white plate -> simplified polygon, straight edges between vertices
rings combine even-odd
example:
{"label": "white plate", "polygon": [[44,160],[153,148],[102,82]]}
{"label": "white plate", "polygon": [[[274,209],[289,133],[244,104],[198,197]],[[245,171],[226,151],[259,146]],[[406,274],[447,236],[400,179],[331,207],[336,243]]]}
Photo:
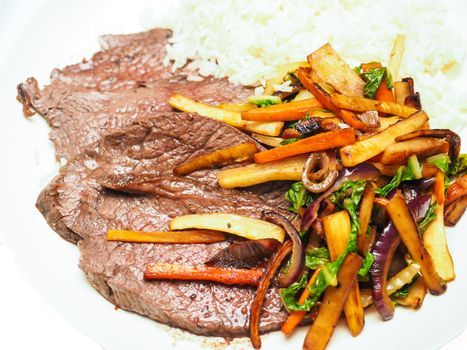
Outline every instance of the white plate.
{"label": "white plate", "polygon": [[[73,325],[108,349],[134,349],[201,348],[219,342],[226,345],[226,340],[196,337],[158,324],[150,320],[128,312],[117,311],[90,286],[77,266],[79,256],[75,246],[60,239],[49,227],[34,206],[38,193],[57,172],[58,167],[54,160],[53,150],[47,136],[49,127],[38,115],[28,120],[22,117],[20,104],[15,101],[15,86],[30,76],[35,76],[42,83],[46,83],[51,69],[79,61],[83,57],[88,57],[98,49],[97,38],[99,34],[141,31],[141,14],[149,7],[167,9],[168,1],[69,1],[16,2],[22,9],[22,19],[13,38],[6,47],[2,47],[0,73],[0,95],[2,99],[2,116],[0,122],[0,140],[2,163],[2,205],[0,213],[4,240],[15,253],[18,264],[46,301]],[[329,348],[350,350],[377,346],[380,350],[401,348],[434,349],[446,343],[467,327],[467,255],[463,251],[467,245],[467,217],[454,229],[448,229],[448,237],[457,272],[457,280],[450,284],[446,294],[439,297],[428,296],[420,311],[397,308],[394,320],[383,323],[373,310],[367,313],[365,329],[361,336],[352,339],[345,327],[338,326]],[[263,336],[264,349],[301,349],[305,329],[287,341],[280,333]],[[246,348],[247,340],[236,340],[231,343],[231,348]],[[0,3],[3,11],[14,2]],[[0,15],[0,23],[9,19]]]}

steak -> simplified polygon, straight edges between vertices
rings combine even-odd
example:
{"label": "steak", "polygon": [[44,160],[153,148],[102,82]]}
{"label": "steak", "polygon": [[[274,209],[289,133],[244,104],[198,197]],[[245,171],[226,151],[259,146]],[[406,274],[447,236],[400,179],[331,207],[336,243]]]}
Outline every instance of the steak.
{"label": "steak", "polygon": [[[226,247],[229,242],[206,245],[185,245],[139,244],[108,242],[105,235],[108,229],[125,229],[151,231],[168,230],[168,220],[176,216],[198,213],[227,212],[259,218],[263,210],[270,210],[285,214],[282,210],[268,205],[256,194],[215,188],[212,184],[213,171],[199,171],[186,178],[172,176],[173,168],[194,154],[231,146],[249,140],[248,136],[225,124],[196,115],[168,112],[135,123],[126,129],[103,137],[99,143],[71,161],[62,169],[60,174],[40,195],[37,205],[51,226],[66,239],[77,242],[81,253],[80,266],[93,286],[107,299],[122,308],[140,313],[161,322],[185,329],[197,334],[225,336],[243,336],[247,334],[250,305],[255,291],[252,287],[234,287],[204,282],[174,281],[143,281],[143,272],[146,263],[152,261],[195,265],[204,264]],[[273,287],[269,292],[260,327],[264,332],[277,329],[287,316],[277,292]],[[112,182],[144,177],[154,185],[154,193],[141,195],[130,195],[104,189],[101,184],[105,183],[111,188]]]}
{"label": "steak", "polygon": [[44,117],[51,128],[50,137],[55,147],[57,160],[68,160],[79,154],[88,146],[94,143],[103,135],[129,125],[137,119],[155,115],[159,112],[171,110],[167,102],[170,96],[175,92],[183,94],[206,103],[216,103],[228,101],[238,102],[243,100],[252,93],[251,89],[229,83],[226,79],[208,77],[201,81],[187,81],[188,72],[182,71],[175,75],[170,72],[170,68],[163,65],[166,40],[171,34],[169,30],[157,29],[148,32],[130,35],[104,36],[102,41],[104,49],[94,55],[90,60],[53,71],[50,84],[40,91],[37,79],[31,78],[18,86],[18,98],[23,104],[25,114],[30,115],[37,113]]}
{"label": "steak", "polygon": [[[216,169],[201,170],[182,178],[173,176],[173,168],[192,157],[253,140],[247,135],[223,123],[195,115],[172,111],[166,102],[172,93],[177,92],[207,103],[242,101],[252,93],[251,88],[230,84],[227,80],[208,77],[201,81],[187,81],[191,73],[182,69],[175,74],[164,64],[165,46],[171,34],[168,30],[157,29],[130,35],[108,35],[101,38],[102,50],[93,55],[91,59],[52,72],[50,84],[41,89],[35,79],[31,78],[18,86],[18,96],[26,115],[40,114],[51,127],[50,137],[54,144],[57,159],[66,161],[59,174],[40,194],[36,205],[51,227],[65,239],[78,244],[81,255],[80,266],[91,283],[106,299],[124,309],[136,312],[161,322],[199,334],[236,337],[247,335],[250,307],[255,291],[250,287],[230,286],[198,281],[143,281],[144,264],[151,261],[197,265],[206,263],[235,239],[210,245],[136,244],[106,241],[106,231],[113,228],[152,231],[168,230],[168,220],[179,215],[214,212],[230,212],[259,218],[263,209],[289,215],[283,194],[289,183],[278,182],[255,186],[242,191],[219,189],[216,180]],[[276,288],[272,287],[269,291],[264,305],[260,328],[262,332],[278,329],[287,316]],[[110,190],[123,181],[142,181],[151,182],[152,193],[128,194]]]}

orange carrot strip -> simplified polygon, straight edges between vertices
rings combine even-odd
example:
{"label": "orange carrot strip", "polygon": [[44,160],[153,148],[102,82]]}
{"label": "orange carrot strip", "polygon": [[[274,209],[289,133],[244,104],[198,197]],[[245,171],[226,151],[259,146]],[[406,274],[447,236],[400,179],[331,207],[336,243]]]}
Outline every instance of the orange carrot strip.
{"label": "orange carrot strip", "polygon": [[380,62],[371,62],[369,63],[362,63],[361,66],[362,72],[365,73],[369,71],[370,69],[377,68],[381,68],[382,66]]}
{"label": "orange carrot strip", "polygon": [[445,198],[445,187],[444,176],[445,176],[443,172],[439,170],[436,174],[434,187],[434,191],[436,199],[438,205],[440,205],[444,204]]}
{"label": "orange carrot strip", "polygon": [[357,118],[355,113],[347,110],[338,110],[337,114],[344,122],[345,123],[352,127],[361,130],[361,129],[365,129],[369,126],[367,124],[361,121]]}
{"label": "orange carrot strip", "polygon": [[[287,319],[284,323],[281,328],[282,332],[287,336],[290,336],[294,330],[303,319],[307,312],[305,311],[292,311],[289,315]],[[315,270],[307,285],[301,295],[298,301],[299,304],[303,304],[309,296],[310,293],[309,288],[312,286],[320,272],[321,268],[317,268],[319,269]]]}
{"label": "orange carrot strip", "polygon": [[305,116],[307,112],[314,110],[323,108],[322,104],[315,98],[311,98],[300,101],[296,101],[259,108],[241,113],[242,120],[255,121],[282,121],[299,120]]}
{"label": "orange carrot strip", "polygon": [[297,76],[302,84],[310,93],[314,95],[317,100],[327,109],[333,111],[337,111],[336,106],[332,103],[330,95],[323,89],[322,89],[320,85],[314,82],[308,73],[308,71],[303,68],[299,68],[297,72]]}
{"label": "orange carrot strip", "polygon": [[322,133],[315,135],[293,143],[265,151],[254,154],[254,159],[256,163],[265,163],[289,157],[300,154],[330,149],[355,143],[355,134],[353,128],[346,128]]}
{"label": "orange carrot strip", "polygon": [[144,280],[168,280],[209,281],[230,285],[246,285],[257,286],[263,273],[263,269],[244,269],[224,268],[207,266],[203,265],[199,266],[190,266],[162,263],[148,263],[144,273]]}
{"label": "orange carrot strip", "polygon": [[376,94],[375,99],[379,101],[390,102],[395,102],[394,96],[392,90],[387,87],[387,83],[385,79],[383,79],[380,84],[379,88],[377,90]]}
{"label": "orange carrot strip", "polygon": [[107,233],[107,240],[112,241],[116,241],[140,243],[173,243],[184,244],[207,243],[212,243],[221,242],[226,240],[226,234],[222,232],[210,230],[194,230],[178,231],[156,232],[147,232],[123,230],[109,230]]}

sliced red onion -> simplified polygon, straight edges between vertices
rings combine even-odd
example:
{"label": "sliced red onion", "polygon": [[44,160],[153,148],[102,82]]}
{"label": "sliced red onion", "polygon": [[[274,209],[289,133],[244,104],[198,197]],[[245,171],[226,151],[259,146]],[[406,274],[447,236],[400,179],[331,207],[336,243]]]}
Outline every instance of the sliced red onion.
{"label": "sliced red onion", "polygon": [[279,287],[285,288],[299,279],[303,272],[305,264],[305,248],[297,229],[283,216],[274,212],[264,212],[262,218],[277,225],[282,226],[289,236],[293,244],[292,251],[291,262],[289,268],[283,275],[278,278]]}
{"label": "sliced red onion", "polygon": [[280,242],[274,239],[261,239],[257,240],[249,240],[237,242],[234,242],[216,255],[206,263],[206,265],[213,266],[237,268],[249,268],[256,267],[272,256],[273,253],[281,246]]}
{"label": "sliced red onion", "polygon": [[401,183],[400,187],[402,191],[404,197],[406,201],[410,201],[416,197],[422,194],[422,192],[432,186],[435,182],[435,178],[422,178],[422,179],[406,181]]}
{"label": "sliced red onion", "polygon": [[429,208],[431,203],[431,194],[423,194],[425,195],[420,195],[414,198],[407,203],[410,210],[416,222],[422,221],[428,211]]}
{"label": "sliced red onion", "polygon": [[303,231],[307,231],[318,216],[318,211],[322,201],[334,192],[338,190],[348,181],[355,181],[366,180],[373,181],[377,180],[380,175],[380,173],[373,165],[365,163],[366,164],[361,164],[353,168],[345,168],[340,174],[335,182],[327,191],[323,193],[316,199],[315,199],[305,211],[300,230]]}
{"label": "sliced red onion", "polygon": [[391,221],[385,228],[377,240],[373,247],[372,253],[375,259],[370,271],[370,278],[373,286],[372,293],[374,303],[377,310],[385,321],[390,320],[394,314],[394,305],[387,292],[387,278],[388,274],[394,254],[400,242],[400,235]]}

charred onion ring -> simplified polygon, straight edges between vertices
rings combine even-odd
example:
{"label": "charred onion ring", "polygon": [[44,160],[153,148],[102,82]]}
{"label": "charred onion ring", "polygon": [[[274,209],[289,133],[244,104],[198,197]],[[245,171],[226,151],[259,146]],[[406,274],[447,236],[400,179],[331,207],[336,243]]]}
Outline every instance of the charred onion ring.
{"label": "charred onion ring", "polygon": [[334,152],[312,152],[310,155],[305,164],[302,174],[302,181],[305,187],[312,193],[322,193],[331,187],[337,179],[339,173],[337,169],[338,164]]}
{"label": "charred onion ring", "polygon": [[450,143],[449,154],[450,158],[452,161],[458,158],[460,151],[461,138],[458,134],[448,129],[429,129],[427,130],[421,130],[415,131],[398,137],[394,140],[397,142],[408,140],[417,137],[430,137],[444,139]]}
{"label": "charred onion ring", "polygon": [[253,301],[250,314],[250,339],[252,344],[255,349],[261,349],[261,341],[259,333],[259,324],[262,305],[270,284],[285,258],[289,255],[292,249],[292,241],[288,241],[282,245],[282,246],[269,261],[265,271],[260,280]]}
{"label": "charred onion ring", "polygon": [[294,282],[298,280],[303,272],[305,263],[305,252],[304,245],[296,228],[282,215],[272,212],[264,212],[261,218],[284,228],[291,240],[293,245],[291,261],[290,265],[286,273],[279,277],[278,282],[281,288],[287,287]]}

